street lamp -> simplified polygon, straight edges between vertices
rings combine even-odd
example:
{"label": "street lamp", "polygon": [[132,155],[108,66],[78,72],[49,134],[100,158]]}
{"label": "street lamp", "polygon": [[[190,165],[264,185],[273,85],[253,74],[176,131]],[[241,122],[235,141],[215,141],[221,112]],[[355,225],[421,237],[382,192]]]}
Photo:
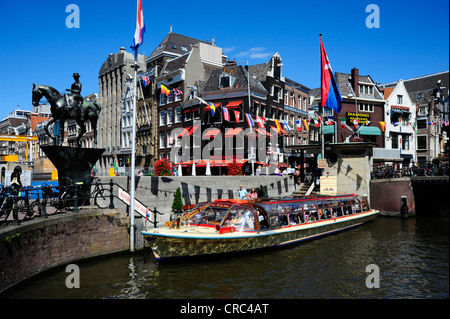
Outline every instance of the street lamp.
{"label": "street lamp", "polygon": [[[352,95],[354,94],[349,93],[347,96],[349,99],[354,97],[355,100],[355,108],[357,120],[358,125],[359,124],[358,111],[357,99],[356,95],[354,96]],[[359,130],[357,130],[357,133],[356,131],[358,138],[359,136]]]}

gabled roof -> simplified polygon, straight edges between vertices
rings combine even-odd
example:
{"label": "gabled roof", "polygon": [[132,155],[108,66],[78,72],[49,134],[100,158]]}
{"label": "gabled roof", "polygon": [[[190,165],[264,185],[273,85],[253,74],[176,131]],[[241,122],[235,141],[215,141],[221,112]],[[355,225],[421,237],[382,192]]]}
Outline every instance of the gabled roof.
{"label": "gabled roof", "polygon": [[[335,76],[338,87],[342,97],[345,98],[350,94],[355,95],[351,83],[351,76],[350,74],[335,72]],[[376,86],[374,86],[374,95],[372,96],[364,95],[360,94],[358,98],[367,98],[381,100],[385,100],[378,90]],[[375,84],[370,76],[363,76],[359,75],[359,82]]]}
{"label": "gabled roof", "polygon": [[167,62],[166,63],[162,70],[162,73],[166,72],[169,73],[178,69],[183,68],[185,64],[189,57],[190,53],[190,52]]}
{"label": "gabled roof", "polygon": [[258,90],[267,94],[267,92],[263,86],[251,75],[254,73],[250,72],[249,78],[247,71],[242,65],[236,65],[231,67],[229,66],[212,71],[212,72],[205,84],[204,89],[205,92],[212,91],[216,91],[220,90],[220,79],[224,74],[228,74],[234,77],[234,81],[230,89],[239,89],[248,88],[247,84],[248,82],[248,77],[250,81],[250,89]]}
{"label": "gabled roof", "polygon": [[[437,88],[437,83],[440,79],[443,87],[446,87],[442,91],[444,98],[448,98],[449,80],[449,71],[440,72],[432,74],[409,79],[403,80],[403,82],[408,92],[413,103],[419,104],[428,103],[429,100],[433,99],[433,90]],[[395,87],[398,82],[393,82],[380,85],[381,88]]]}
{"label": "gabled roof", "polygon": [[152,53],[148,59],[148,60],[152,60],[158,57],[164,53],[169,54],[175,56],[180,56],[190,51],[192,46],[200,42],[207,43],[206,41],[203,41],[186,36],[171,32],[170,32],[156,48]]}

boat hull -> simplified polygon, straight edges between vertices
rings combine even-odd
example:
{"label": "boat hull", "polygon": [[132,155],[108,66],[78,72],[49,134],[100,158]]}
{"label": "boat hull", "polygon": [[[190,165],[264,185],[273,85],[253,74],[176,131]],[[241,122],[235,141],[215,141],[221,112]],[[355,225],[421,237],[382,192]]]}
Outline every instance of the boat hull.
{"label": "boat hull", "polygon": [[345,230],[371,221],[378,215],[378,211],[372,211],[364,213],[299,225],[273,230],[264,230],[257,232],[250,233],[240,232],[222,234],[209,228],[199,233],[198,228],[186,227],[182,227],[179,229],[157,229],[141,232],[148,241],[157,260],[184,257],[207,256],[243,252],[292,244],[298,242],[307,240]]}

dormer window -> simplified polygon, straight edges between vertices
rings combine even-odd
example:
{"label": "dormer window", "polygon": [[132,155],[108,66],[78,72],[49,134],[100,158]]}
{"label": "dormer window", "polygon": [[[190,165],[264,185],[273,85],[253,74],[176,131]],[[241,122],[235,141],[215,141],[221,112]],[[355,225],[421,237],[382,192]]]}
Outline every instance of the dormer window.
{"label": "dormer window", "polygon": [[373,96],[374,92],[373,86],[371,85],[360,84],[359,87],[359,94],[369,95]]}
{"label": "dormer window", "polygon": [[220,78],[219,83],[219,87],[222,88],[231,88],[233,85],[235,78],[228,74],[223,74]]}

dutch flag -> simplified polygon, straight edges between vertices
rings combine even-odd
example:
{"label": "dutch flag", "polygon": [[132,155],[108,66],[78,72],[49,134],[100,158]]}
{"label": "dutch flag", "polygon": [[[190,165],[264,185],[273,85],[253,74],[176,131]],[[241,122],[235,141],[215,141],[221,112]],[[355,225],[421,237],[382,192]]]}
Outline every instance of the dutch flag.
{"label": "dutch flag", "polygon": [[138,47],[142,45],[144,40],[144,33],[146,32],[143,13],[141,0],[137,0],[137,7],[136,24],[136,28],[135,33],[131,47],[135,52],[138,48]]}

